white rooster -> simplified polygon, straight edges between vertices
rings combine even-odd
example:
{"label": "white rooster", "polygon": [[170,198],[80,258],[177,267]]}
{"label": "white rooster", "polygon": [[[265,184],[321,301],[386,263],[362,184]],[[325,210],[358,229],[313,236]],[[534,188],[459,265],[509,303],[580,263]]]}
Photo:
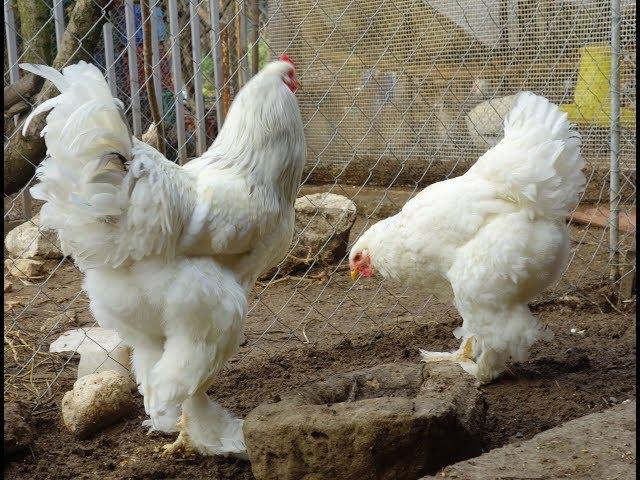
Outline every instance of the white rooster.
{"label": "white rooster", "polygon": [[258,275],[282,259],[294,234],[294,203],[301,178],[306,152],[301,114],[294,93],[298,86],[293,63],[286,55],[271,63],[251,79],[238,94],[216,139],[204,155],[180,167],[131,135],[122,112],[122,102],[113,98],[101,72],[95,66],[82,62],[59,71],[46,66],[22,65],[23,69],[51,80],[61,94],[37,107],[25,122],[25,132],[33,116],[50,109],[43,132],[49,154],[37,170],[38,184],[30,190],[34,197],[46,201],[41,212],[42,225],[57,230],[64,253],[72,256],[85,275],[84,287],[90,299],[91,311],[101,326],[115,329],[133,349],[132,363],[149,419],[144,424],[157,431],[181,431],[175,444],[165,446],[165,454],[188,447],[204,454],[243,454],[245,448],[241,422],[207,397],[206,390],[225,361],[238,350],[247,310],[246,296]]}
{"label": "white rooster", "polygon": [[375,273],[416,287],[441,299],[452,299],[463,319],[463,325],[453,333],[463,341],[459,350],[451,353],[421,352],[425,361],[453,360],[483,383],[489,382],[503,372],[510,360],[521,361],[527,359],[530,346],[538,339],[552,336],[529,311],[528,302],[559,277],[568,259],[569,239],[565,218],[570,208],[577,203],[585,184],[579,134],[572,129],[565,114],[544,98],[525,91],[519,95],[516,104],[504,122],[504,138],[484,155],[462,176],[430,185],[408,202],[398,214],[375,224],[356,241],[350,253],[352,277],[369,277]]}

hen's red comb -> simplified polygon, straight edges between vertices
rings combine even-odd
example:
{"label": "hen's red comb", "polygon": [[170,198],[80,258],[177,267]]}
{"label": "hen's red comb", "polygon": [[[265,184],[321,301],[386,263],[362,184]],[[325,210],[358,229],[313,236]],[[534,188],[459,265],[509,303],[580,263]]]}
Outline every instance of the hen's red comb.
{"label": "hen's red comb", "polygon": [[282,61],[289,63],[293,66],[295,67],[295,64],[291,58],[286,54],[282,54],[281,56],[280,54],[279,60]]}

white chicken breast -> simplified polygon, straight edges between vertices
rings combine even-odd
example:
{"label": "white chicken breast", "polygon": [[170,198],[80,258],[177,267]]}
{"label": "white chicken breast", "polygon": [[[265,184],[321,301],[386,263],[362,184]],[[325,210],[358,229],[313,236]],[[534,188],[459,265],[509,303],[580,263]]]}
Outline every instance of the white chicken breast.
{"label": "white chicken breast", "polygon": [[247,309],[247,294],[260,273],[276,264],[285,254],[294,234],[294,203],[301,178],[306,152],[302,121],[295,94],[297,83],[294,64],[286,57],[271,63],[248,82],[238,94],[215,141],[203,156],[180,167],[131,135],[122,113],[122,102],[113,98],[99,69],[82,61],[59,72],[49,67],[23,64],[22,68],[52,81],[61,94],[37,107],[24,125],[25,131],[33,116],[50,109],[44,131],[48,156],[37,169],[38,184],[31,189],[33,197],[46,201],[41,212],[42,225],[57,230],[64,253],[71,256],[85,274],[84,287],[90,299],[91,311],[101,326],[115,329],[133,350],[132,364],[149,419],[144,424],[161,432],[181,431],[177,441],[166,452],[189,446],[204,454],[242,454],[245,450],[241,423],[205,394],[215,375],[240,346]]}
{"label": "white chicken breast", "polygon": [[581,170],[584,164],[580,154],[580,138],[567,121],[567,115],[545,99],[527,91],[518,95],[516,104],[504,122],[505,136],[496,146],[489,150],[462,176],[430,185],[408,202],[398,214],[375,224],[356,241],[350,253],[350,265],[353,277],[369,277],[375,273],[417,288],[442,300],[452,299],[463,319],[463,325],[453,333],[463,340],[459,350],[453,353],[421,352],[425,361],[453,360],[484,383],[492,380],[504,371],[509,360],[522,361],[527,359],[530,346],[540,338],[549,338],[550,334],[529,311],[528,302],[545,288],[558,279],[566,264],[569,252],[569,238],[565,218],[584,190],[585,178]]}

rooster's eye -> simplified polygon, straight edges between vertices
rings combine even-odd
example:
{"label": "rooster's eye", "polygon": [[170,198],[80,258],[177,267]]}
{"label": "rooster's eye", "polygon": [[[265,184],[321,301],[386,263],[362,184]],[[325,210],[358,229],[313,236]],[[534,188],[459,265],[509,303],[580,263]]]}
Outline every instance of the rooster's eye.
{"label": "rooster's eye", "polygon": [[354,260],[355,261],[359,261],[361,257],[361,254],[359,253],[355,255]]}

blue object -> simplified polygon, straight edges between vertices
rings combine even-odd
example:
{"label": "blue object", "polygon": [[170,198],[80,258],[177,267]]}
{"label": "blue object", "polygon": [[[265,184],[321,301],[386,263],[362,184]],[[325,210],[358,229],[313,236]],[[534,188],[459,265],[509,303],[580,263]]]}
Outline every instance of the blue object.
{"label": "blue object", "polygon": [[[136,45],[143,45],[142,17],[141,8],[139,4],[133,4],[135,36],[135,41]],[[165,41],[166,32],[166,28],[163,16],[162,8],[158,7],[153,10],[152,15],[156,24],[156,29],[159,43]],[[124,7],[121,8],[121,13],[117,27],[118,33],[120,33],[119,38],[121,44],[126,45],[127,40],[126,35],[126,25],[124,11]]]}
{"label": "blue object", "polygon": [[[164,41],[166,29],[163,19],[163,14],[162,9],[158,7],[159,8],[155,8],[152,14],[156,23],[156,28],[159,42]],[[134,4],[134,13],[136,33],[136,44],[139,45],[143,44],[142,20],[141,6],[138,4]]]}

